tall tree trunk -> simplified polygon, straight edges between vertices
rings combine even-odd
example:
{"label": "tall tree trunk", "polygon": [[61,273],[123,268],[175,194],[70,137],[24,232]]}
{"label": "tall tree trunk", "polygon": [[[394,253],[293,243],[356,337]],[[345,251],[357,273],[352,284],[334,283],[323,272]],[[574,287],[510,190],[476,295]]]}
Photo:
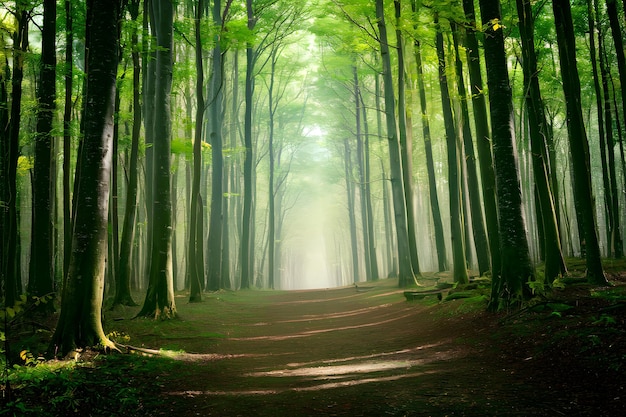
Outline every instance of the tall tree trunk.
{"label": "tall tree trunk", "polygon": [[563,86],[566,104],[567,122],[569,137],[570,153],[572,157],[572,166],[574,177],[574,186],[575,202],[581,212],[583,224],[586,253],[587,278],[590,283],[603,284],[607,283],[602,267],[597,236],[595,214],[593,205],[594,201],[591,183],[588,142],[582,113],[580,91],[580,81],[576,62],[575,41],[570,4],[567,0],[553,0],[553,4]]}
{"label": "tall tree trunk", "polygon": [[69,264],[71,249],[71,152],[71,137],[72,109],[73,75],[73,13],[72,2],[69,0],[65,0],[66,28],[65,75],[65,95],[64,104],[63,127],[64,134],[63,143],[63,239],[64,244],[63,251],[64,255],[63,264],[63,278],[67,275]]}
{"label": "tall tree trunk", "polygon": [[442,32],[440,30],[437,12],[435,18],[435,24],[437,28],[436,45],[438,57],[439,79],[447,147],[448,177],[449,191],[450,221],[453,256],[453,271],[454,283],[466,284],[469,280],[467,272],[463,230],[463,213],[461,205],[460,169],[459,150],[459,144],[453,117],[446,73],[446,65]]}
{"label": "tall tree trunk", "polygon": [[396,120],[395,99],[391,69],[391,61],[384,12],[384,0],[376,0],[376,14],[378,21],[380,51],[383,65],[383,72],[385,111],[387,129],[386,136],[388,141],[391,172],[391,181],[393,197],[393,205],[396,228],[396,237],[398,249],[398,269],[399,287],[407,287],[415,282],[415,277],[413,269],[407,222],[407,214],[404,189],[403,170],[398,133],[398,128]]}
{"label": "tall tree trunk", "polygon": [[154,180],[154,168],[155,110],[156,75],[156,27],[153,3],[160,0],[144,0],[143,11],[142,61],[144,65],[143,78],[143,109],[145,152],[144,188],[145,196],[146,223],[150,226],[146,227],[146,244],[147,252],[145,262],[142,258],[143,269],[149,269],[152,244],[153,240],[153,222]]}
{"label": "tall tree trunk", "polygon": [[173,5],[170,0],[156,0],[152,3],[157,44],[155,80],[153,144],[154,172],[152,215],[152,245],[150,253],[149,284],[144,303],[138,316],[152,316],[156,318],[168,318],[176,316],[172,270],[172,211],[170,177],[171,159],[171,124],[170,101],[172,74],[172,55]]}
{"label": "tall tree trunk", "polygon": [[[133,29],[131,40],[133,47],[132,57],[133,65],[133,102],[132,106],[133,116],[133,123],[129,164],[127,171],[128,181],[126,191],[126,200],[120,249],[119,264],[113,305],[123,305],[132,306],[136,305],[131,294],[132,250],[135,241],[135,237],[138,197],[138,158],[141,127],[141,111],[140,88],[141,67],[138,49],[138,37],[137,30]],[[128,6],[132,20],[136,22],[139,12],[139,0],[133,0]]]}
{"label": "tall tree trunk", "polygon": [[203,263],[196,258],[203,256],[203,237],[201,232],[198,236],[198,218],[202,216],[202,206],[200,202],[200,183],[202,171],[202,151],[201,146],[202,140],[203,118],[205,113],[204,90],[204,77],[201,28],[201,22],[204,11],[204,0],[199,0],[196,6],[194,23],[195,27],[195,53],[196,75],[196,105],[195,128],[193,147],[193,168],[191,198],[189,206],[188,245],[186,276],[190,286],[190,302],[199,302],[202,298],[202,284],[204,280],[204,274]]}
{"label": "tall tree trunk", "polygon": [[[623,257],[623,242],[621,236],[619,203],[617,181],[615,169],[615,154],[614,152],[615,142],[613,134],[613,127],[611,117],[611,105],[608,84],[608,71],[606,68],[605,55],[601,53],[600,64],[602,76],[602,84],[604,95],[606,146],[606,150],[608,162],[608,168],[607,168],[609,180],[608,189],[605,183],[605,194],[611,195],[608,204],[610,207],[609,211],[610,221],[609,240],[612,244],[613,254],[616,259]],[[622,100],[622,107],[626,102],[626,89],[624,87],[626,80],[626,65],[620,27],[617,15],[615,0],[607,0],[607,13],[609,16],[616,52],[621,86]],[[604,50],[603,34],[599,32],[599,51]],[[626,109],[623,109],[625,117],[626,121]],[[610,15],[615,11],[615,15]]]}
{"label": "tall tree trunk", "polygon": [[367,112],[364,100],[362,94],[359,94],[363,116],[364,150],[363,148],[364,166],[364,184],[363,191],[365,203],[365,208],[367,215],[367,222],[366,226],[368,231],[368,241],[366,242],[370,255],[369,259],[371,274],[368,279],[375,281],[380,278],[375,241],[374,222],[374,216],[371,198],[371,180],[370,157],[370,142],[369,125],[367,117]]}
{"label": "tall tree trunk", "polygon": [[495,178],[493,166],[491,136],[490,131],[480,63],[479,48],[476,33],[475,9],[473,0],[463,0],[463,7],[467,22],[465,39],[470,80],[470,94],[472,98],[472,105],[476,135],[476,144],[479,160],[485,216],[491,261],[491,268],[492,276],[497,278],[501,269],[501,259],[499,239],[499,232]]}
{"label": "tall tree trunk", "polygon": [[363,247],[365,266],[365,279],[370,281],[372,272],[371,269],[369,245],[368,246],[369,238],[367,224],[367,211],[365,199],[365,177],[364,166],[362,129],[361,125],[360,90],[358,74],[359,73],[355,62],[352,67],[353,73],[353,96],[355,108],[355,136],[357,148],[356,151],[356,160],[358,176],[359,192],[359,198],[361,213],[361,227],[363,239]]}
{"label": "tall tree trunk", "polygon": [[[598,69],[598,61],[597,57],[598,49],[596,46],[596,29],[595,24],[596,16],[593,5],[593,0],[587,0],[588,23],[589,33],[589,47],[596,101],[596,107],[598,122],[598,133],[604,196],[604,208],[607,239],[607,253],[610,257],[613,251],[611,235],[613,214],[612,211],[612,198],[608,171],[607,150],[607,137],[612,130],[612,117],[610,111],[610,98],[606,103],[603,99],[603,92]],[[602,44],[602,40],[603,36],[600,32],[598,36],[600,47]],[[605,107],[605,103],[609,105],[609,111]],[[608,119],[605,125],[605,115]]]}
{"label": "tall tree trunk", "polygon": [[432,150],[432,144],[424,80],[421,52],[421,43],[416,39],[414,47],[417,71],[417,78],[421,109],[421,116],[423,132],[426,162],[429,190],[429,198],[433,220],[438,266],[438,271],[444,271],[448,269],[447,260],[447,253],[442,222],[434,168],[434,162]]}
{"label": "tall tree trunk", "polygon": [[[223,177],[223,147],[222,136],[223,78],[223,59],[221,43],[221,37],[218,33],[215,38],[215,44],[213,50],[212,68],[210,86],[209,103],[209,137],[212,148],[211,207],[209,229],[207,261],[208,265],[207,278],[209,290],[218,290],[221,282],[222,266],[222,241]],[[213,23],[220,32],[224,30],[221,16],[222,10],[220,0],[214,0],[213,7]]]}
{"label": "tall tree trunk", "polygon": [[66,284],[63,293],[60,317],[51,342],[51,354],[64,355],[75,349],[99,345],[106,349],[114,346],[103,331],[101,310],[104,286],[107,222],[114,114],[114,101],[116,86],[118,34],[117,26],[119,22],[120,6],[118,1],[87,0],[87,86],[84,117],[84,135],[82,152],[79,156],[81,169],[80,182],[75,184],[76,202],[76,214],[74,225],[72,251]]}
{"label": "tall tree trunk", "polygon": [[528,111],[528,125],[530,136],[532,156],[532,163],[539,204],[540,218],[542,225],[544,248],[543,257],[545,261],[545,284],[550,285],[555,278],[567,272],[562,252],[555,207],[550,185],[549,162],[549,156],[547,144],[547,138],[550,134],[544,108],[538,77],[539,73],[534,43],[534,19],[532,15],[532,6],[530,0],[517,0],[520,34],[522,45],[525,100],[525,104]]}
{"label": "tall tree trunk", "polygon": [[21,283],[20,253],[21,249],[19,238],[19,210],[17,186],[17,166],[20,153],[19,148],[20,120],[22,97],[22,85],[24,73],[23,69],[25,60],[25,55],[28,48],[28,13],[23,2],[16,2],[17,7],[16,12],[17,27],[13,35],[13,71],[11,83],[11,98],[10,119],[5,131],[6,149],[7,156],[6,163],[6,182],[4,188],[5,194],[2,199],[6,202],[3,220],[3,250],[1,255],[3,259],[1,273],[4,278],[4,286],[5,306],[13,306],[17,297],[22,292]]}
{"label": "tall tree trunk", "polygon": [[270,83],[268,89],[269,127],[268,140],[269,173],[268,212],[268,284],[270,289],[275,289],[275,260],[276,238],[275,234],[276,230],[276,209],[275,205],[276,201],[275,188],[275,166],[274,125],[275,112],[277,105],[274,98],[274,89],[277,51],[274,47],[271,52],[270,63]]}
{"label": "tall tree trunk", "polygon": [[458,118],[462,123],[463,146],[465,157],[466,174],[469,199],[469,207],[471,215],[471,226],[479,269],[479,273],[481,276],[490,269],[490,265],[488,247],[489,247],[483,217],[481,200],[479,190],[479,183],[476,164],[476,159],[474,151],[473,138],[469,122],[469,113],[465,83],[463,76],[463,66],[459,52],[458,33],[459,27],[455,24],[451,22],[451,28],[453,35],[456,69],[458,94],[460,99],[461,113]]}
{"label": "tall tree trunk", "polygon": [[500,4],[500,0],[480,0],[482,23],[486,29],[484,46],[490,102],[494,168],[496,179],[496,189],[499,220],[499,239],[501,255],[501,264],[500,277],[493,276],[492,287],[491,309],[501,307],[500,301],[505,306],[518,305],[522,298],[529,295],[529,289],[526,283],[535,275],[531,261],[522,210],[522,202],[519,175],[516,161],[512,115],[512,92],[509,82],[504,45],[504,35],[502,30]]}
{"label": "tall tree trunk", "polygon": [[406,208],[406,221],[409,243],[409,248],[413,273],[419,276],[420,272],[416,235],[417,234],[416,227],[414,202],[413,183],[412,154],[412,139],[407,135],[405,91],[406,87],[405,80],[404,55],[404,49],[400,19],[401,19],[401,0],[394,0],[394,4],[396,23],[396,49],[398,57],[398,93],[397,110],[399,141]]}
{"label": "tall tree trunk", "polygon": [[109,195],[109,214],[108,237],[108,255],[106,264],[107,274],[107,278],[105,284],[105,289],[108,293],[112,287],[114,295],[116,291],[116,278],[118,274],[119,248],[119,230],[118,199],[118,176],[119,128],[119,122],[120,102],[119,86],[117,86],[114,107],[114,111],[116,116],[114,122],[112,155],[111,162],[111,177]]}
{"label": "tall tree trunk", "polygon": [[[253,220],[253,164],[252,123],[254,84],[254,65],[256,61],[256,55],[252,43],[248,43],[246,50],[245,100],[246,106],[244,120],[244,145],[245,149],[244,170],[243,216],[242,227],[242,235],[240,244],[241,268],[241,288],[245,289],[249,288],[254,277],[254,244],[252,236]],[[257,20],[253,13],[253,0],[246,0],[247,19],[247,27],[251,32],[254,28]]]}
{"label": "tall tree trunk", "polygon": [[[394,237],[394,228],[389,198],[388,181],[386,170],[383,158],[380,158],[382,185],[382,194],[384,218],[384,226],[387,266],[386,277],[397,276],[398,272],[397,251],[393,249]],[[375,94],[376,116],[377,135],[380,140],[382,145],[383,140],[382,125],[381,96],[380,74],[375,73]]]}
{"label": "tall tree trunk", "polygon": [[348,138],[344,139],[344,167],[347,195],[349,224],[350,230],[350,238],[352,266],[352,282],[355,283],[359,282],[359,258],[358,254],[356,216],[355,209],[355,202],[354,181],[352,173],[352,158]]}
{"label": "tall tree trunk", "polygon": [[41,62],[39,84],[37,94],[38,105],[37,114],[37,131],[35,140],[33,179],[32,232],[28,290],[32,296],[41,296],[54,291],[53,256],[53,227],[52,223],[53,179],[51,175],[51,153],[53,138],[52,128],[55,109],[56,89],[56,0],[44,0]]}

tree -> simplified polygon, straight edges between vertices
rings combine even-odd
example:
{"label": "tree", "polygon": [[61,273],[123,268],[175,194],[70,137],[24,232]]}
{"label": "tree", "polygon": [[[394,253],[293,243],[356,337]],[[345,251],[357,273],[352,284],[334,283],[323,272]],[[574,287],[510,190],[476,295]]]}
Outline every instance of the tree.
{"label": "tree", "polygon": [[463,233],[463,217],[461,196],[460,175],[459,143],[451,107],[451,101],[446,72],[446,63],[444,50],[443,35],[439,27],[438,13],[435,13],[435,24],[438,29],[436,35],[436,44],[438,59],[440,94],[441,93],[447,148],[448,176],[449,191],[450,221],[453,255],[453,281],[462,284],[467,284],[469,280],[467,270],[465,252],[465,241]]}
{"label": "tree", "polygon": [[399,141],[399,147],[401,160],[406,209],[406,221],[412,267],[413,273],[419,275],[420,271],[419,261],[417,247],[413,184],[412,147],[412,140],[408,135],[407,128],[406,91],[404,56],[404,49],[401,22],[401,0],[394,0],[394,5],[396,25],[396,47],[398,63],[398,91],[397,110]]}
{"label": "tree", "polygon": [[153,131],[154,135],[153,153],[154,161],[154,200],[152,204],[152,239],[149,274],[149,284],[143,306],[137,316],[152,316],[156,318],[168,318],[176,315],[172,271],[172,253],[171,249],[172,217],[170,178],[171,156],[171,124],[170,101],[172,74],[172,52],[173,6],[171,0],[156,0],[152,3],[157,46],[156,61]]}
{"label": "tree", "polygon": [[393,206],[396,228],[396,236],[398,248],[398,258],[399,268],[398,275],[400,287],[406,287],[415,282],[415,277],[411,260],[407,222],[407,218],[403,176],[403,168],[401,158],[395,107],[395,95],[393,89],[393,82],[391,70],[391,60],[384,13],[384,0],[376,0],[376,15],[378,23],[380,51],[383,68],[382,72],[384,87],[384,93],[385,113],[387,130],[386,134],[388,143],[391,172],[391,185],[393,197]]}
{"label": "tree", "polygon": [[63,292],[60,317],[51,342],[51,352],[55,355],[65,355],[75,349],[99,345],[105,348],[113,348],[114,344],[104,335],[101,313],[105,275],[107,220],[109,197],[110,169],[114,119],[114,105],[118,59],[118,28],[121,5],[119,1],[101,0],[87,0],[87,87],[84,114],[84,137],[78,165],[81,172],[75,185],[76,203],[72,250],[67,278]]}
{"label": "tree", "polygon": [[[127,170],[128,182],[126,192],[126,203],[124,215],[122,235],[120,244],[119,263],[116,279],[115,293],[113,305],[117,304],[134,306],[135,304],[130,291],[132,252],[135,237],[138,195],[138,161],[141,121],[140,81],[141,73],[141,67],[138,46],[138,38],[137,29],[133,24],[131,39],[132,44],[133,80],[133,122],[129,166]],[[131,0],[127,6],[133,21],[138,19],[140,0]]]}
{"label": "tree", "polygon": [[473,0],[463,0],[463,7],[467,23],[465,27],[465,45],[470,83],[470,94],[472,98],[472,105],[476,137],[476,146],[478,154],[481,177],[483,201],[490,254],[492,276],[497,278],[501,269],[501,263],[497,206],[495,188],[495,178],[493,164],[491,138],[480,61],[479,46],[476,34],[475,9]]}
{"label": "tree", "polygon": [[473,136],[470,128],[469,113],[465,83],[463,75],[463,64],[460,56],[458,39],[459,35],[459,26],[455,23],[451,21],[455,56],[455,63],[457,86],[457,90],[459,98],[461,111],[457,118],[461,124],[462,137],[464,156],[460,159],[465,161],[467,185],[471,218],[472,231],[479,269],[479,273],[481,276],[490,269],[490,264],[488,250],[489,247],[483,219],[481,200],[479,190],[480,190],[474,150]]}
{"label": "tree", "polygon": [[203,251],[203,237],[201,231],[198,227],[198,217],[202,217],[202,209],[200,187],[202,160],[202,151],[201,147],[202,139],[203,117],[205,113],[204,90],[203,48],[201,33],[201,21],[204,11],[204,0],[199,0],[196,6],[196,14],[194,19],[195,37],[196,88],[196,109],[195,130],[193,148],[193,170],[191,196],[189,208],[188,240],[187,267],[187,275],[190,285],[190,302],[196,302],[201,301],[201,291],[204,280],[204,272],[202,259]]}
{"label": "tree", "polygon": [[[223,198],[223,166],[222,110],[223,104],[223,69],[222,34],[224,30],[224,23],[222,19],[221,0],[214,0],[212,12],[214,25],[217,31],[214,44],[211,77],[208,96],[209,104],[209,126],[208,124],[210,143],[212,148],[211,207],[209,228],[207,261],[208,267],[207,275],[208,289],[215,290],[220,289],[222,270],[222,236]],[[231,1],[227,1],[226,10],[228,10]]]}
{"label": "tree", "polygon": [[[245,103],[246,105],[244,119],[244,137],[245,157],[244,162],[243,209],[242,232],[240,253],[241,259],[241,288],[249,288],[253,277],[254,261],[253,194],[252,184],[253,174],[252,170],[253,164],[252,121],[254,86],[254,67],[256,60],[256,54],[252,41],[248,41],[246,47]],[[255,13],[252,0],[246,0],[247,24],[248,30],[252,32],[254,29],[258,18]]]}
{"label": "tree", "polygon": [[56,0],[44,0],[44,7],[42,37],[42,48],[40,74],[37,95],[38,102],[37,119],[37,132],[35,137],[33,179],[32,235],[28,290],[30,294],[36,296],[42,296],[53,292],[54,288],[53,240],[52,208],[54,191],[52,178],[51,163],[53,144],[53,123],[55,107],[56,91],[55,85],[56,79]]}
{"label": "tree", "polygon": [[[447,252],[444,238],[444,234],[436,183],[430,126],[426,96],[426,90],[424,84],[424,77],[422,60],[421,45],[420,41],[416,38],[414,42],[414,50],[416,65],[418,89],[421,111],[421,116],[426,162],[429,190],[429,197],[434,227],[437,257],[438,261],[438,270],[443,271],[447,270]],[[416,2],[413,0],[412,3],[414,14],[416,11]]]}
{"label": "tree", "polygon": [[534,20],[530,0],[516,0],[522,45],[525,101],[528,112],[528,126],[530,133],[533,169],[544,237],[545,283],[550,286],[553,280],[567,272],[562,252],[555,207],[550,184],[549,160],[547,139],[550,135],[539,84],[537,58],[535,53],[534,30]]}
{"label": "tree", "polygon": [[[13,67],[11,83],[11,101],[7,123],[3,126],[2,167],[2,173],[5,182],[2,187],[3,192],[0,196],[2,200],[2,247],[2,258],[0,274],[2,278],[0,284],[4,284],[5,305],[12,306],[21,292],[21,269],[19,264],[20,254],[18,215],[17,169],[20,152],[19,145],[20,125],[20,117],[22,102],[22,86],[24,74],[24,64],[29,42],[28,34],[29,12],[24,2],[18,0],[15,11],[16,29],[12,35],[13,45]],[[5,96],[8,100],[8,91]],[[2,74],[4,78],[8,74]],[[8,62],[4,65],[8,66]]]}
{"label": "tree", "polygon": [[581,102],[580,81],[576,59],[575,40],[570,6],[569,1],[559,0],[553,0],[553,6],[560,62],[566,106],[569,147],[572,160],[572,167],[574,179],[574,189],[575,203],[580,211],[583,225],[586,254],[587,278],[590,283],[603,285],[607,283],[601,264],[599,245],[597,237],[593,194],[591,184],[589,153],[589,149],[582,111]]}
{"label": "tree", "polygon": [[534,275],[522,212],[522,203],[520,183],[516,162],[512,116],[512,94],[507,69],[501,13],[499,0],[480,0],[481,17],[485,33],[484,45],[491,118],[491,138],[493,145],[493,153],[499,223],[499,240],[501,263],[500,278],[495,275],[492,284],[492,293],[490,308],[500,308],[500,301],[505,306],[517,304],[530,293],[526,284]]}

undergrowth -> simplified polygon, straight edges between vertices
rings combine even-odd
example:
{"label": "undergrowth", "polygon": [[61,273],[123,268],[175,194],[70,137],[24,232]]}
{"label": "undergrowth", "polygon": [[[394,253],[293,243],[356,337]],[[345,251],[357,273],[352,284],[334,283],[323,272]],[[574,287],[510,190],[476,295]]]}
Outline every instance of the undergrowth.
{"label": "undergrowth", "polygon": [[[98,355],[87,361],[67,361],[27,362],[23,365],[14,365],[3,383],[0,415],[5,416],[101,416],[124,415],[130,416],[151,415],[159,405],[159,397],[154,394],[166,383],[162,376],[171,371],[173,364],[172,359],[159,357],[148,357],[136,354],[112,354],[110,355]],[[151,390],[145,390],[149,386]]]}

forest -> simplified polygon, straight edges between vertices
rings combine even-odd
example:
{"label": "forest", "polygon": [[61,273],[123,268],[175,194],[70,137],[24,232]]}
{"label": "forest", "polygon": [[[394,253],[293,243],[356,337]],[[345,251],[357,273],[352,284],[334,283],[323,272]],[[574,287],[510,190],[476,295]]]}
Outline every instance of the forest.
{"label": "forest", "polygon": [[[320,406],[311,392],[321,388],[271,384],[251,391],[275,394],[302,409],[281,408],[278,415],[465,415],[536,415],[611,415],[623,408],[626,349],[626,266],[623,246],[626,217],[626,159],[622,137],[626,134],[626,0],[200,0],[17,0],[0,2],[0,335],[2,406],[9,415],[153,415],[173,398],[177,415],[238,415],[266,409],[261,399],[235,406],[229,392],[245,396],[227,374],[271,379],[280,371],[296,379],[305,368],[279,371],[274,367],[333,362],[350,351],[351,359],[402,351],[403,375],[391,374],[396,365],[377,363],[373,372],[391,372],[322,388],[347,390]],[[459,366],[462,384],[476,384],[470,367],[502,348],[504,364],[520,360],[522,351],[554,371],[551,378],[579,379],[565,372],[575,364],[597,376],[586,384],[601,384],[605,397],[554,403],[551,414],[536,403],[533,409],[498,401],[476,403],[457,391],[447,403],[419,402],[397,378],[418,378],[416,367],[439,360]],[[216,389],[160,387],[162,394],[147,401],[141,394],[160,374],[173,381],[177,365],[199,380],[198,368],[212,374],[209,362],[251,356],[254,349],[268,354],[267,369],[240,359],[232,368],[215,370]],[[389,337],[389,346],[355,331],[384,324],[375,339]],[[492,343],[471,341],[491,326],[500,329]],[[361,350],[340,349],[339,333],[359,341]],[[282,363],[272,358],[308,350],[328,349]],[[442,348],[429,356],[413,345],[422,334],[431,335],[418,343]],[[456,317],[437,334],[430,317]],[[373,395],[360,405],[345,403],[347,395]],[[398,392],[393,404],[376,395],[389,388]],[[449,334],[462,334],[451,347],[442,340]],[[501,375],[482,388],[510,383]],[[534,375],[539,366],[518,369],[519,375]],[[546,375],[536,380],[549,387],[555,382]],[[540,339],[550,348],[531,353]],[[91,386],[98,372],[107,384]],[[504,346],[515,339],[520,353]],[[514,387],[502,397],[523,395]],[[211,408],[198,397],[214,398]],[[94,400],[100,389],[111,393]],[[294,339],[293,345],[271,344]]]}

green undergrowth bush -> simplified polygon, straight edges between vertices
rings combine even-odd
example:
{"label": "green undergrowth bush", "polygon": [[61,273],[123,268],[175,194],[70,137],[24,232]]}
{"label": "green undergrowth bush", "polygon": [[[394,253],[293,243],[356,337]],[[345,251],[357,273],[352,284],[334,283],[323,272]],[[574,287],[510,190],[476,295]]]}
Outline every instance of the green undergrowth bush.
{"label": "green undergrowth bush", "polygon": [[[2,382],[2,395],[0,416],[102,416],[125,415],[129,416],[152,415],[161,401],[156,393],[164,387],[161,376],[172,371],[175,362],[168,357],[133,354],[115,354],[103,355],[95,354],[87,360],[39,361],[24,353],[26,359],[23,365],[13,365]],[[149,393],[144,390],[145,385],[153,388]],[[84,352],[85,356],[89,357],[91,352]]]}

